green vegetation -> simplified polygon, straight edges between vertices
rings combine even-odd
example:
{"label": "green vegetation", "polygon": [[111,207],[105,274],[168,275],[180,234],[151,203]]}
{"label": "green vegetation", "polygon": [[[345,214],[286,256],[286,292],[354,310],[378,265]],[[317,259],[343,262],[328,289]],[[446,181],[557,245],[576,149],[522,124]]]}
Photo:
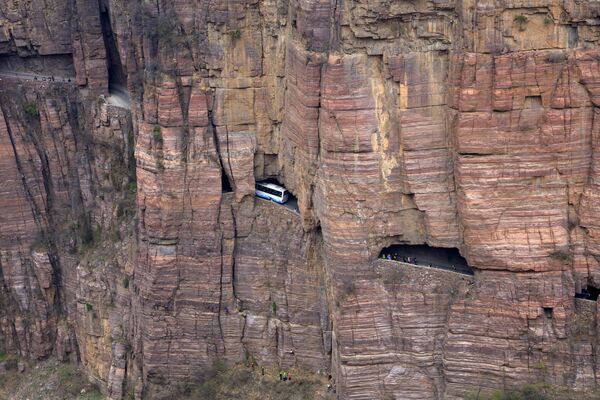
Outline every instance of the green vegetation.
{"label": "green vegetation", "polygon": [[554,259],[562,262],[566,264],[571,262],[572,261],[572,257],[570,253],[564,252],[565,251],[556,250],[549,254],[550,257]]}
{"label": "green vegetation", "polygon": [[7,360],[9,356],[5,353],[4,352],[0,352],[0,362]]}
{"label": "green vegetation", "polygon": [[80,228],[81,236],[80,235],[81,241],[81,246],[79,246],[78,250],[80,253],[85,252],[94,248],[95,244],[99,243],[102,236],[102,229],[100,225],[94,229],[91,228],[87,222],[85,225]]}
{"label": "green vegetation", "polygon": [[229,35],[233,42],[241,38],[241,31],[238,29],[234,30],[229,31]]}
{"label": "green vegetation", "polygon": [[128,288],[129,286],[129,277],[127,276],[126,275],[123,279],[122,283],[124,288]]}
{"label": "green vegetation", "polygon": [[536,383],[534,384],[528,384],[518,388],[501,390],[501,389],[490,391],[470,392],[465,395],[465,400],[581,400],[600,399],[598,392],[590,393],[576,392],[570,389],[551,385],[546,383]]}
{"label": "green vegetation", "polygon": [[165,167],[164,163],[162,159],[157,159],[155,163],[156,168],[159,172],[163,172],[165,171]]}
{"label": "green vegetation", "polygon": [[88,303],[86,303],[85,308],[86,306],[86,311],[90,312],[94,309],[93,308],[92,304]]}
{"label": "green vegetation", "polygon": [[113,189],[118,192],[122,191],[124,182],[127,180],[129,171],[124,159],[120,157],[115,157],[111,162],[110,178]]}
{"label": "green vegetation", "polygon": [[277,311],[277,303],[274,301],[272,301],[272,310],[274,315],[276,315]]}
{"label": "green vegetation", "polygon": [[[178,17],[174,11],[166,9],[165,14],[161,14],[156,20],[152,15],[148,20],[150,21],[154,20],[156,23],[149,22],[148,27],[150,35],[159,40],[159,46],[166,50],[170,51],[190,45],[190,37],[187,35],[182,27]],[[152,32],[152,27],[154,27],[154,32]]]}
{"label": "green vegetation", "polygon": [[553,24],[554,21],[553,20],[550,16],[546,16],[544,19],[544,24],[547,25]]}
{"label": "green vegetation", "polygon": [[283,382],[279,380],[279,370],[265,368],[265,375],[262,375],[262,368],[252,363],[247,363],[243,365],[238,365],[228,368],[222,362],[218,361],[213,364],[212,368],[197,377],[179,385],[174,390],[170,389],[169,394],[174,398],[186,400],[191,399],[201,399],[224,400],[234,399],[257,400],[269,399],[274,400],[311,400],[315,398],[315,392],[318,387],[327,384],[318,380],[315,376],[304,374],[299,371],[288,371],[293,378],[291,381]]}
{"label": "green vegetation", "polygon": [[465,400],[550,400],[551,398],[546,395],[543,390],[533,385],[527,385],[522,388],[511,390],[497,390],[489,393],[479,394],[468,394],[465,396]]}
{"label": "green vegetation", "polygon": [[158,38],[170,41],[181,34],[179,25],[177,17],[173,15],[161,15],[157,20],[155,33]]}
{"label": "green vegetation", "polygon": [[43,252],[48,250],[48,242],[44,233],[44,232],[39,231],[36,235],[36,236],[30,247],[32,251]]}
{"label": "green vegetation", "polygon": [[97,389],[92,391],[83,393],[79,395],[78,400],[104,400],[105,398],[103,394],[99,391]]}
{"label": "green vegetation", "polygon": [[159,125],[155,125],[152,132],[154,141],[158,144],[162,144],[163,142],[162,129]]}
{"label": "green vegetation", "polygon": [[29,102],[24,102],[22,105],[23,109],[27,115],[31,116],[32,117],[37,117],[39,116],[39,112],[35,103]]}
{"label": "green vegetation", "polygon": [[15,368],[0,374],[0,399],[62,400],[66,399],[81,400],[100,400],[105,398],[95,385],[89,383],[87,377],[75,365],[54,360],[39,362],[26,368],[24,372],[20,372]]}
{"label": "green vegetation", "polygon": [[528,17],[522,14],[519,15],[518,15],[514,18],[515,24],[516,22],[519,27],[519,31],[523,31],[525,30],[525,26],[529,20]]}
{"label": "green vegetation", "polygon": [[546,368],[545,364],[541,361],[537,363],[533,366],[534,369],[541,370],[545,370]]}
{"label": "green vegetation", "polygon": [[255,359],[253,355],[246,349],[244,351],[244,357],[245,361],[244,365],[247,367],[252,367],[256,365],[257,364]]}

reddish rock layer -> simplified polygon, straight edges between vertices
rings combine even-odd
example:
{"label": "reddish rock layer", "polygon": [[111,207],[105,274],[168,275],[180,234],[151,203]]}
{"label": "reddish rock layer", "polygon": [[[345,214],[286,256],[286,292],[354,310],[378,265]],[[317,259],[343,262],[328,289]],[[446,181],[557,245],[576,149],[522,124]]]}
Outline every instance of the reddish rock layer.
{"label": "reddish rock layer", "polygon": [[[229,2],[74,0],[55,5],[35,2],[0,2],[0,56],[29,56],[40,65],[51,65],[51,56],[73,62],[78,89],[53,84],[13,83],[1,86],[0,145],[1,267],[0,350],[35,359],[53,355],[80,360],[112,400],[132,391],[137,398],[165,398],[172,387],[197,376],[219,358],[234,363],[252,358],[258,363],[332,372],[340,399],[454,399],[469,391],[542,380],[583,390],[595,387],[597,335],[595,303],[572,299],[584,286],[600,286],[598,111],[600,88],[598,7],[594,2],[566,1],[353,1]],[[457,275],[375,261],[382,248],[399,243],[458,248],[476,272],[472,282]],[[253,198],[254,182],[275,177],[298,199],[299,214]],[[110,107],[97,95],[127,85],[132,111]]]}

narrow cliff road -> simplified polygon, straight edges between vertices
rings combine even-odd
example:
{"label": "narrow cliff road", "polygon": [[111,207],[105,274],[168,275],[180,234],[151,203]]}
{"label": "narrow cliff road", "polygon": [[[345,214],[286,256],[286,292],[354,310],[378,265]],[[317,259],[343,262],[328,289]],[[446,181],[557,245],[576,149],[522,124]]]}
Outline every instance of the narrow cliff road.
{"label": "narrow cliff road", "polygon": [[75,77],[63,77],[51,75],[42,75],[22,72],[10,71],[4,71],[0,70],[0,77],[13,78],[17,79],[34,81],[43,82],[49,82],[75,84]]}
{"label": "narrow cliff road", "polygon": [[419,267],[426,267],[445,270],[467,275],[474,275],[473,269],[469,266],[464,258],[454,249],[440,248],[431,247],[424,245],[393,245],[383,250],[380,257],[389,261],[404,264],[408,264]]}
{"label": "narrow cliff road", "polygon": [[[57,83],[76,84],[76,80],[75,77],[66,77],[51,75],[45,75],[22,72],[0,70],[0,79],[3,77],[13,79],[17,79],[45,83]],[[109,92],[109,96],[105,97],[108,103],[114,106],[131,110],[128,93],[125,87],[115,85],[111,85]]]}
{"label": "narrow cliff road", "polygon": [[461,275],[470,276],[474,276],[474,272],[471,270],[467,270],[463,268],[459,269],[458,267],[447,266],[430,264],[425,264],[421,263],[417,264],[400,261],[394,260],[380,259],[378,260],[384,263],[388,263],[391,265],[407,266],[412,267],[428,269],[435,269],[442,270],[455,273]]}
{"label": "narrow cliff road", "polygon": [[298,206],[297,201],[297,199],[292,197],[286,203],[282,204],[277,203],[273,201],[269,200],[256,196],[255,197],[256,199],[269,203],[271,203],[276,206],[281,206],[289,210],[298,215],[300,215]]}
{"label": "narrow cliff road", "polygon": [[113,105],[117,107],[125,108],[129,110],[131,109],[129,95],[126,88],[122,86],[118,85],[110,85],[109,90],[110,95],[106,98],[109,104]]}

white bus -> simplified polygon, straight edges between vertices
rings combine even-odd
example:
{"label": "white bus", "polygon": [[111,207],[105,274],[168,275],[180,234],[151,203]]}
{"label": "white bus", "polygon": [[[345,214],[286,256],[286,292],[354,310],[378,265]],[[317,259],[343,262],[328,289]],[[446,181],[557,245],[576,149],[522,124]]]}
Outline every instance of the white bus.
{"label": "white bus", "polygon": [[274,201],[278,203],[282,204],[288,201],[289,197],[289,193],[285,188],[275,184],[269,183],[256,183],[255,187],[257,196],[262,198]]}

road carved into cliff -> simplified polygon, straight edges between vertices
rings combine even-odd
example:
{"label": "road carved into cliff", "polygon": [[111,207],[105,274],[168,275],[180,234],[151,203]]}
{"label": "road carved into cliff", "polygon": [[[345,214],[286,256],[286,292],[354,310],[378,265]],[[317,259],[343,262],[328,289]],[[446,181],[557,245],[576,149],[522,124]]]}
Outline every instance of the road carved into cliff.
{"label": "road carved into cliff", "polygon": [[24,80],[41,82],[50,83],[60,83],[75,84],[76,82],[74,77],[63,77],[51,75],[41,75],[29,73],[13,71],[0,71],[0,77],[12,78]]}
{"label": "road carved into cliff", "polygon": [[398,265],[408,267],[412,267],[428,269],[435,270],[444,270],[442,271],[458,274],[462,276],[468,276],[470,277],[474,275],[473,273],[463,272],[462,270],[452,269],[452,267],[443,266],[435,265],[429,265],[415,264],[401,261],[382,259],[378,259],[378,261],[381,261],[383,265],[392,266]]}
{"label": "road carved into cliff", "polygon": [[[11,71],[0,71],[0,77],[30,81],[41,83],[62,83],[74,85],[76,81],[75,77],[66,77],[51,75],[43,75],[23,72]],[[108,103],[114,106],[131,110],[128,94],[126,88],[118,86],[111,85],[109,92],[109,96],[105,97]]]}
{"label": "road carved into cliff", "polygon": [[258,197],[256,197],[256,199],[268,203],[281,206],[298,215],[300,215],[298,206],[297,201],[295,198],[290,198],[286,203],[282,204],[276,203],[276,202],[265,199]]}

